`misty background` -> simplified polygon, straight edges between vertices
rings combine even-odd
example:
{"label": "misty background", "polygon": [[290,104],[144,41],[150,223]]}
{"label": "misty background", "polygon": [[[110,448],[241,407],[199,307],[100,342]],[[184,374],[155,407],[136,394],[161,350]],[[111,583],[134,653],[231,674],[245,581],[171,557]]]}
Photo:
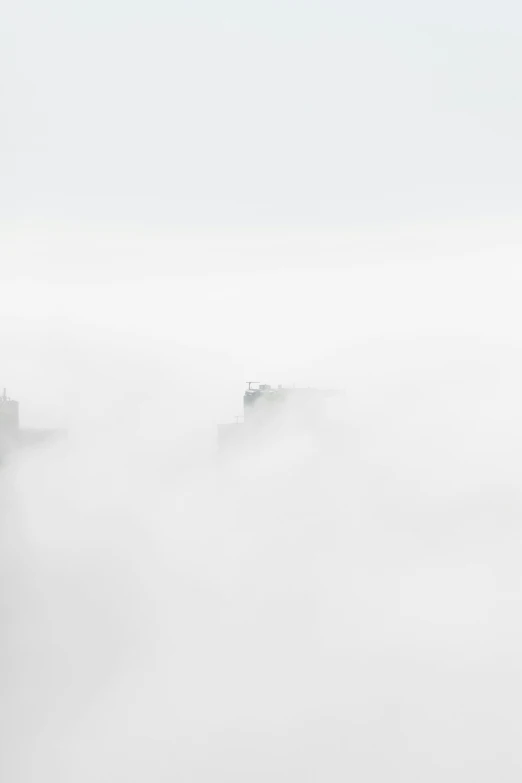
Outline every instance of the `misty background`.
{"label": "misty background", "polygon": [[[0,771],[5,783],[114,781],[437,781],[518,780],[522,637],[520,560],[522,340],[520,309],[520,7],[514,3],[364,4],[318,3],[140,3],[40,4],[24,0],[3,9],[1,40],[0,386],[20,401],[22,426],[66,427],[66,441],[13,455],[0,471],[1,556]],[[295,430],[229,459],[216,459],[217,426],[241,413],[244,381],[343,388],[343,402],[323,410],[323,440]]]}

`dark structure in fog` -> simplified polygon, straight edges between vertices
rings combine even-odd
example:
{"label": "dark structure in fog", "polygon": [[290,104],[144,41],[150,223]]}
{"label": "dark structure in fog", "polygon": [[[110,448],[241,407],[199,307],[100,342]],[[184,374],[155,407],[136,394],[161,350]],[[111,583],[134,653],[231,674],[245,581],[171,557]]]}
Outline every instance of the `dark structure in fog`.
{"label": "dark structure in fog", "polygon": [[63,430],[51,429],[20,428],[19,402],[7,396],[5,387],[0,399],[0,459],[13,450],[23,446],[29,446],[47,442],[58,437],[66,435]]}
{"label": "dark structure in fog", "polygon": [[19,403],[16,401],[9,398],[6,393],[6,389],[4,387],[2,396],[0,398],[0,436],[9,437],[16,437],[19,432]]}
{"label": "dark structure in fog", "polygon": [[235,443],[252,442],[252,438],[271,428],[277,429],[289,423],[306,429],[313,425],[319,414],[321,404],[326,398],[339,395],[338,390],[323,390],[314,388],[276,387],[252,381],[247,383],[248,387],[243,396],[243,415],[234,422],[221,425],[218,431],[218,449],[222,450]]}

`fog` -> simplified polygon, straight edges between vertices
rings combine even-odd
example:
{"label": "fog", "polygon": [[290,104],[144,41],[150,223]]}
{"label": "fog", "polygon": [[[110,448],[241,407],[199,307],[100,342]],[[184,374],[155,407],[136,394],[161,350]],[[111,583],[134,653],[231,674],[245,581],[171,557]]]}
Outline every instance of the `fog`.
{"label": "fog", "polygon": [[[13,454],[0,472],[2,539],[2,780],[11,783],[186,781],[436,781],[519,780],[522,762],[518,739],[522,640],[521,534],[521,326],[516,292],[521,273],[505,254],[471,260],[357,263],[319,267],[244,270],[235,247],[228,273],[146,275],[140,283],[126,276],[80,282],[47,274],[3,281],[1,326],[2,384],[20,401],[22,425],[67,427],[67,439]],[[262,445],[217,457],[217,426],[240,414],[245,380],[341,388],[345,395],[325,408],[315,432],[291,428],[271,433]],[[211,271],[211,257],[199,259]]]}
{"label": "fog", "polygon": [[[519,699],[522,679],[521,488],[521,121],[521,3],[411,2],[176,0],[66,2],[19,0],[2,8],[0,87],[0,388],[20,403],[21,427],[66,430],[66,437],[13,451],[0,465],[0,783],[437,783],[520,782],[521,770]],[[245,381],[342,390],[310,422],[291,412],[258,439],[217,454],[217,428],[241,414]]]}

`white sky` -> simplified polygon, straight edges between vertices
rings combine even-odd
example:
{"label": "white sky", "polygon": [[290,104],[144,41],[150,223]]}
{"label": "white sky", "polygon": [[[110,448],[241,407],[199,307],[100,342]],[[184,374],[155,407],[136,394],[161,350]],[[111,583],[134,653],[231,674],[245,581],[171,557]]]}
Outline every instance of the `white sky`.
{"label": "white sky", "polygon": [[54,0],[19,0],[2,8],[2,120],[0,127],[2,158],[1,208],[4,220],[30,219],[130,225],[250,227],[372,229],[384,223],[410,224],[517,218],[520,212],[522,98],[520,92],[522,11],[519,2],[383,2],[230,2],[127,2],[108,0],[80,4]]}
{"label": "white sky", "polygon": [[326,363],[349,345],[370,338],[470,336],[479,339],[521,339],[518,306],[522,156],[520,149],[522,99],[520,91],[522,11],[518,3],[414,2],[222,2],[69,2],[22,0],[2,9],[0,77],[2,88],[0,211],[0,337],[8,373],[23,396],[23,378],[15,365],[21,349],[12,350],[12,334],[34,334],[24,342],[26,353],[50,331],[72,334],[73,326],[175,340],[179,345],[237,357],[238,374],[290,367],[297,383],[322,353]]}

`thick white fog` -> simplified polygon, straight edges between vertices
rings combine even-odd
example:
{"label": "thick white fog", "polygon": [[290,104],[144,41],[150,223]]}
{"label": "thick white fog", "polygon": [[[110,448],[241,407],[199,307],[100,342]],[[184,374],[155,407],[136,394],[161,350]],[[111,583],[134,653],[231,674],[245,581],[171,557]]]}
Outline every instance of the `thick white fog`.
{"label": "thick white fog", "polygon": [[[521,2],[415,1],[175,0],[17,1],[3,4],[0,30],[0,388],[20,402],[21,427],[66,429],[67,437],[12,453],[0,466],[0,783],[520,783],[522,770],[520,695],[522,687],[522,492],[521,139]],[[279,431],[217,457],[217,427],[241,415],[245,381],[343,390],[308,427],[291,417]]]}
{"label": "thick white fog", "polygon": [[[470,261],[346,265],[345,269],[258,269],[254,274],[174,275],[132,281],[6,280],[2,286],[1,327],[2,383],[20,401],[22,425],[68,427],[68,439],[13,455],[0,471],[2,554],[1,778],[8,783],[287,781],[516,781],[521,773],[519,698],[522,672],[521,471],[522,326],[518,310],[519,269],[499,256]],[[291,429],[255,449],[216,459],[217,425],[241,413],[244,380],[343,388],[345,396],[325,408],[318,437]]]}

